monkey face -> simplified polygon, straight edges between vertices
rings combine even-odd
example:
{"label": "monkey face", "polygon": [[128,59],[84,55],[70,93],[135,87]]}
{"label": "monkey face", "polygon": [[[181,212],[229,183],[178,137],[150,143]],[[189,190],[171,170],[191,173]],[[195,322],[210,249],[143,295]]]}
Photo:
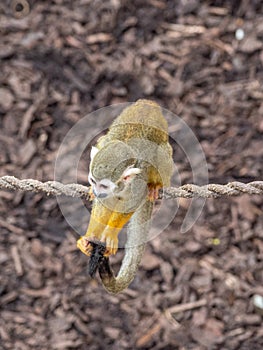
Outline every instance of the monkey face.
{"label": "monkey face", "polygon": [[92,187],[94,195],[99,198],[105,198],[111,196],[121,197],[119,199],[124,199],[128,193],[128,190],[132,181],[141,171],[139,168],[135,167],[135,162],[134,153],[131,147],[118,140],[110,142],[101,149],[92,146],[90,157],[91,158],[89,175],[88,179]]}
{"label": "monkey face", "polygon": [[105,178],[106,179],[96,180],[90,171],[88,178],[90,185],[91,183],[93,193],[96,197],[100,198],[104,198],[110,195],[113,195],[114,189],[116,188],[116,184],[109,179]]}
{"label": "monkey face", "polygon": [[96,179],[90,170],[88,179],[92,187],[93,193],[96,197],[101,198],[105,198],[109,196],[116,196],[120,199],[125,199],[126,196],[130,196],[131,183],[137,175],[141,173],[140,169],[130,165],[123,172],[119,178],[115,183],[109,178]]}

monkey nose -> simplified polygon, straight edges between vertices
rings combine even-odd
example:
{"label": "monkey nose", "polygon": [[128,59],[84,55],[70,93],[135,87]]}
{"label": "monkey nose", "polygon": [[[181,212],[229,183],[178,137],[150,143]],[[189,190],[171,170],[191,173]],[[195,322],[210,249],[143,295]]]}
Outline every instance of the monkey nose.
{"label": "monkey nose", "polygon": [[97,192],[97,191],[93,185],[92,190],[92,191],[95,196],[95,197],[100,198],[105,198],[107,195],[107,193]]}
{"label": "monkey nose", "polygon": [[99,198],[103,198],[107,197],[107,193],[100,193],[96,196]]}

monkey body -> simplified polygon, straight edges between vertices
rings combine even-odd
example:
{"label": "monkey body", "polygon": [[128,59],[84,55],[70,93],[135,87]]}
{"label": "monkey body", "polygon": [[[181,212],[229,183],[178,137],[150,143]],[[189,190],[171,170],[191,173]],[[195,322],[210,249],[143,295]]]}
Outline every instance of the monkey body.
{"label": "monkey body", "polygon": [[[119,140],[129,145],[136,151],[137,163],[141,158],[156,166],[148,166],[146,164],[142,164],[143,167],[147,166],[147,182],[150,186],[152,185],[169,186],[172,169],[171,163],[172,153],[172,149],[169,143],[168,130],[167,122],[163,116],[160,107],[155,102],[147,100],[138,100],[137,102],[124,110],[115,120],[109,129],[109,132],[98,140],[97,147],[100,150],[113,140]],[[167,161],[159,159],[156,151],[160,146],[168,158]],[[160,170],[162,173],[162,179],[160,179]],[[138,157],[143,153],[144,157]]]}
{"label": "monkey body", "polygon": [[[152,204],[158,197],[158,190],[163,187],[169,186],[173,168],[172,149],[168,141],[168,126],[159,106],[154,102],[146,100],[139,100],[127,108],[114,120],[107,134],[99,139],[96,146],[92,148],[89,178],[95,196],[92,209],[90,222],[86,234],[79,239],[77,244],[80,250],[87,255],[91,255],[93,247],[90,243],[94,240],[104,243],[106,247],[104,255],[106,257],[116,253],[118,246],[118,234],[125,224],[131,219],[128,229],[128,235],[132,236],[131,229],[136,232],[133,244],[141,245],[145,237],[140,237],[147,234],[146,229],[152,214]],[[136,228],[136,219],[143,228],[142,232]]]}

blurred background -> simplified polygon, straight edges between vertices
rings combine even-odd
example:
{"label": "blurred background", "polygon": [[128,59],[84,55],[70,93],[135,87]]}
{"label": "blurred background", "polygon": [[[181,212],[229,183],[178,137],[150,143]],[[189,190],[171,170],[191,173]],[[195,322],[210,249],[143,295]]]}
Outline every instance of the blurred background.
{"label": "blurred background", "polygon": [[[194,132],[200,143],[207,159],[210,183],[262,180],[263,144],[263,5],[261,0],[208,1],[194,0],[151,0],[147,1],[95,0],[57,0],[47,1],[11,0],[0,2],[0,176],[8,175],[45,181],[53,179],[55,159],[62,140],[75,123],[92,111],[111,104],[135,101],[139,98],[152,99],[182,118]],[[263,349],[262,315],[252,302],[255,295],[263,296],[263,199],[259,196],[207,200],[202,215],[190,231],[182,235],[178,230],[189,205],[188,200],[180,200],[178,212],[173,222],[164,232],[149,243],[141,267],[129,289],[117,296],[106,294],[98,278],[93,280],[88,277],[86,256],[76,249],[74,233],[61,214],[56,199],[39,194],[0,191],[0,349],[93,349],[197,349]],[[178,151],[174,156],[183,183],[192,183],[191,169],[183,154]],[[199,307],[178,311],[175,306],[201,300]],[[80,183],[87,184],[87,159],[78,174]],[[118,270],[122,257],[121,251],[112,259],[113,267]]]}

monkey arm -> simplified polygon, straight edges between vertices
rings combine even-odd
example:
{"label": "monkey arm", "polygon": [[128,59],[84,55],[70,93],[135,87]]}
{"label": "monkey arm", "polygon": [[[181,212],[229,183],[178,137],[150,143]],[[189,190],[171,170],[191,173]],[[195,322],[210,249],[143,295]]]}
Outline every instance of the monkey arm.
{"label": "monkey arm", "polygon": [[152,215],[153,206],[153,202],[147,200],[133,215],[128,226],[127,239],[125,247],[125,255],[123,259],[121,267],[117,276],[115,278],[114,272],[110,269],[108,258],[102,259],[99,265],[99,273],[103,284],[106,290],[111,293],[116,294],[124,290],[131,282],[134,278],[143,255],[144,251],[145,245],[150,227],[150,219]]}
{"label": "monkey arm", "polygon": [[116,253],[118,248],[118,235],[120,231],[130,218],[132,216],[133,212],[124,213],[118,210],[118,206],[111,207],[101,202],[97,199],[95,199],[88,228],[86,234],[80,238],[77,242],[77,247],[85,254],[89,256],[91,255],[93,247],[91,243],[92,242],[100,241],[101,243],[105,243],[106,247],[105,254],[106,257]]}

